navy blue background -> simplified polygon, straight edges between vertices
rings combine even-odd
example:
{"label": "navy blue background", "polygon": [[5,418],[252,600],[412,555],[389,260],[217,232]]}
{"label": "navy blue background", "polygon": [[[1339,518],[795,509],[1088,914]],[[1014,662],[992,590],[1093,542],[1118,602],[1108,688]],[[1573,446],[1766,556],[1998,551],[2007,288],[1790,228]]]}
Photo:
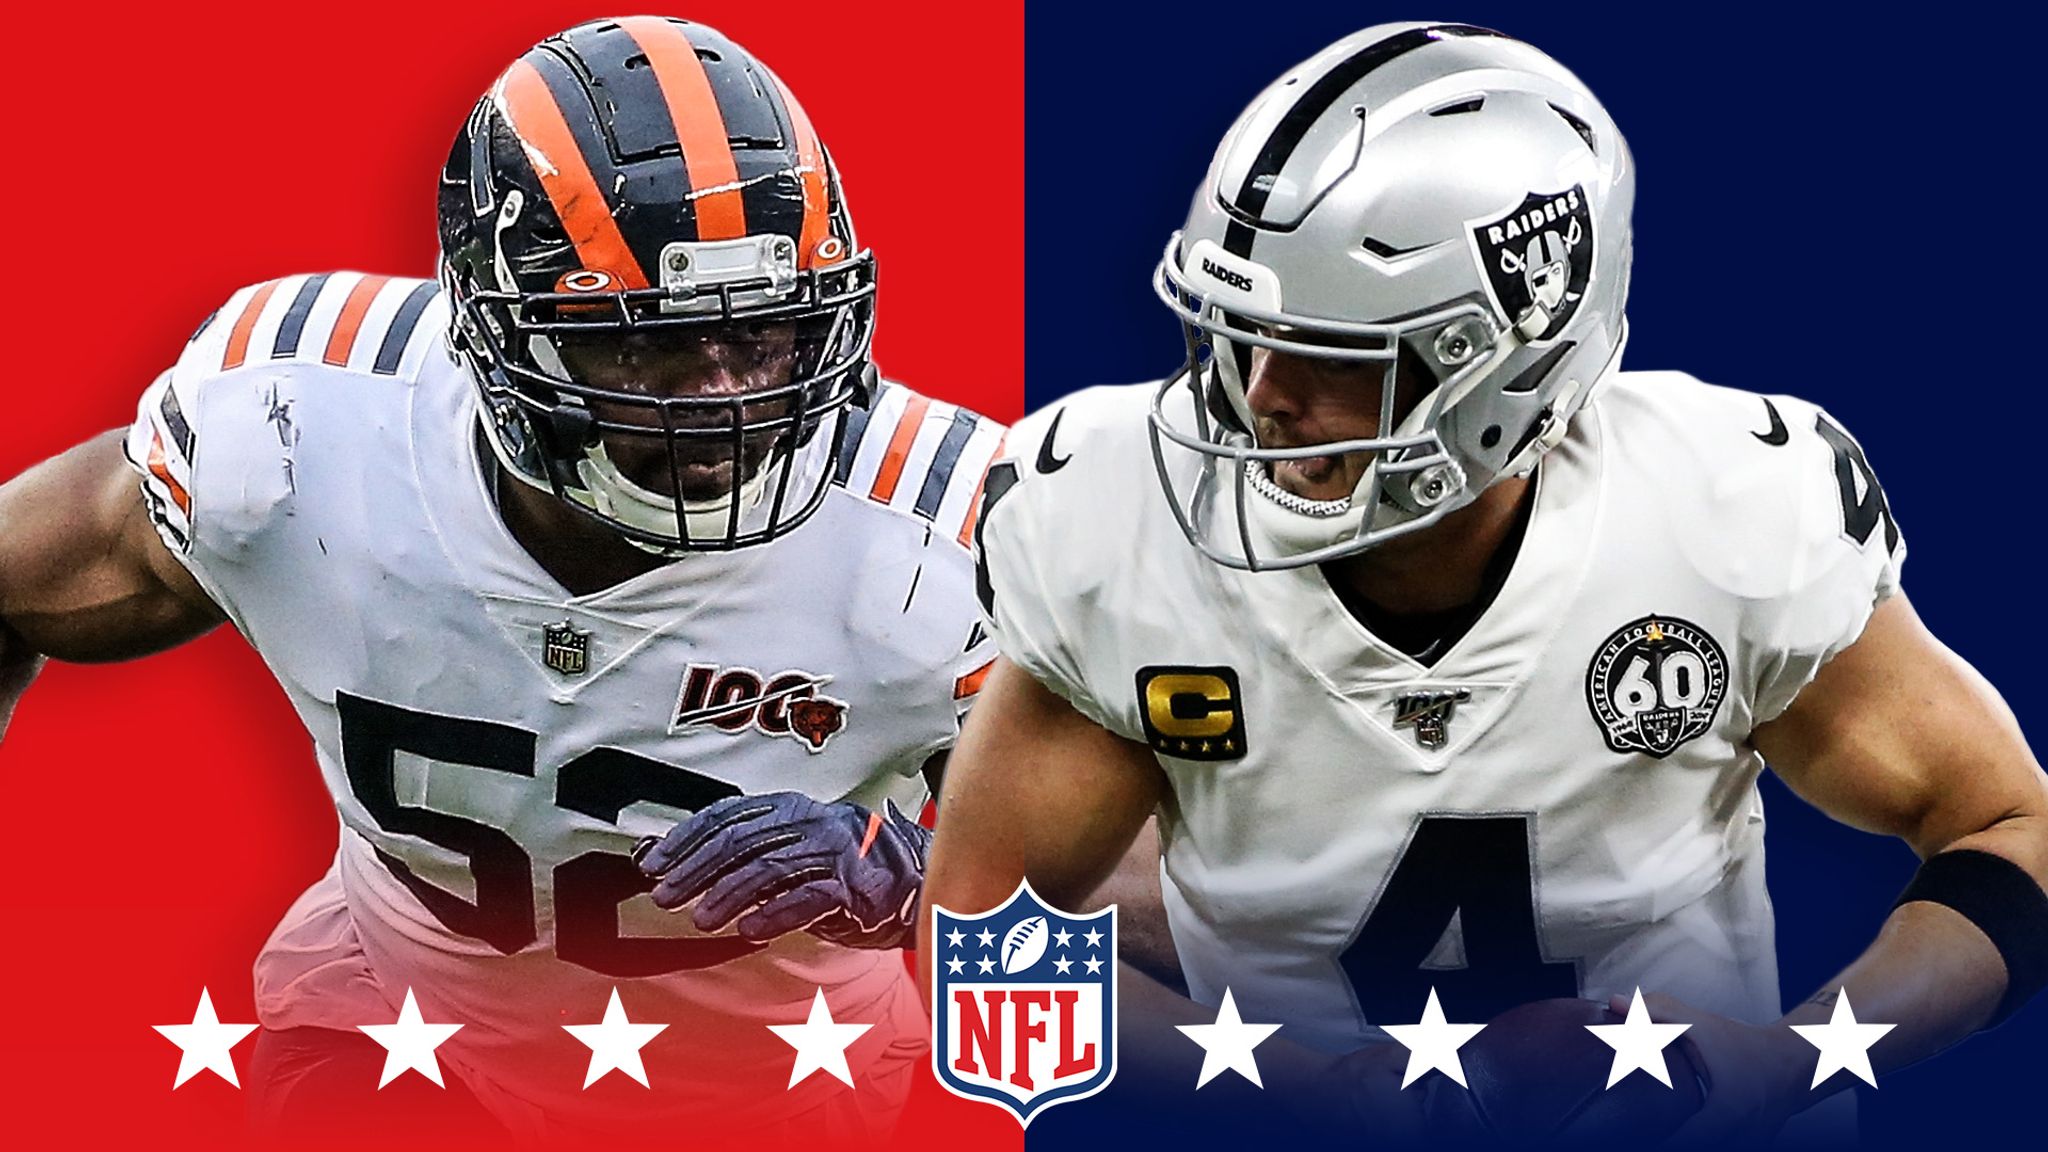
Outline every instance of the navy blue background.
{"label": "navy blue background", "polygon": [[[1577,73],[1609,107],[1639,162],[1629,366],[1682,369],[1708,381],[1822,402],[1864,445],[1911,548],[1904,584],[1931,629],[1999,686],[2037,743],[2048,733],[2034,550],[2034,494],[2047,412],[2035,350],[2043,253],[2038,93],[2022,82],[2044,70],[2032,53],[2044,28],[1965,16],[1841,24],[1783,6],[1718,4],[1689,16],[1587,5],[1468,3],[1445,12],[1279,3],[1091,3],[1033,0],[1027,11],[1027,407],[1036,408],[1079,386],[1158,379],[1180,363],[1179,333],[1149,290],[1149,274],[1235,114],[1265,84],[1330,41],[1370,23],[1424,16],[1481,24],[1536,43]],[[1915,865],[1904,845],[1837,826],[1767,779],[1768,847],[1786,1003],[1797,1003],[1863,948]],[[2009,1023],[1859,1094],[1866,1140],[1879,1147],[2024,1133],[2033,1140],[2048,1009],[2038,1001]],[[1028,1135],[1041,1148],[1146,1138],[1142,1127],[1119,1133],[1108,1106],[1087,1100],[1046,1113]]]}

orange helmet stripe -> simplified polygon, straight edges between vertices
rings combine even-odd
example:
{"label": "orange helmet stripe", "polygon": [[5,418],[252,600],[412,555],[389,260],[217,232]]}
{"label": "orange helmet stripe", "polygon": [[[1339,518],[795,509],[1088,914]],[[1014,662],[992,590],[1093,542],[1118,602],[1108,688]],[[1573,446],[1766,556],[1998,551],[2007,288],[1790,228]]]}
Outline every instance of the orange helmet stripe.
{"label": "orange helmet stripe", "polygon": [[662,92],[681,148],[690,186],[700,240],[736,239],[748,234],[737,165],[711,82],[695,49],[679,24],[658,17],[630,17],[617,21],[646,55]]}
{"label": "orange helmet stripe", "polygon": [[222,364],[222,370],[235,369],[245,362],[254,327],[280,282],[273,280],[257,287],[231,329]]}
{"label": "orange helmet stripe", "polygon": [[830,222],[827,200],[827,174],[826,159],[811,121],[788,87],[776,76],[775,81],[796,132],[796,144],[800,165],[805,208],[798,246],[798,263],[801,268],[814,267],[817,246],[827,237]]}
{"label": "orange helmet stripe", "polygon": [[619,277],[629,290],[649,287],[644,271],[628,246],[547,83],[531,63],[523,59],[515,62],[501,79],[496,94],[502,114],[517,135],[584,267],[609,272]]}

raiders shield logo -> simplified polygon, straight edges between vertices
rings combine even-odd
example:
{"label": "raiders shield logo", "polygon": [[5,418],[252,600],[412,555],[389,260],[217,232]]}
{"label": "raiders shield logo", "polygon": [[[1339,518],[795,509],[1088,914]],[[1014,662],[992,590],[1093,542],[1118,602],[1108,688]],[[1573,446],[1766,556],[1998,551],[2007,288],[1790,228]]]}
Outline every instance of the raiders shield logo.
{"label": "raiders shield logo", "polygon": [[1557,336],[1565,327],[1586,293],[1594,259],[1593,221],[1587,196],[1581,186],[1575,185],[1558,193],[1529,193],[1519,206],[1506,214],[1469,223],[1470,235],[1490,298],[1500,316],[1530,344],[1540,344]]}
{"label": "raiders shield logo", "polygon": [[1586,687],[1588,703],[1610,749],[1618,753],[1640,752],[1660,759],[1709,729],[1725,694],[1728,677],[1725,655],[1716,641],[1698,626],[1673,617],[1652,615],[1635,620],[1612,634],[1599,650],[1588,669]]}

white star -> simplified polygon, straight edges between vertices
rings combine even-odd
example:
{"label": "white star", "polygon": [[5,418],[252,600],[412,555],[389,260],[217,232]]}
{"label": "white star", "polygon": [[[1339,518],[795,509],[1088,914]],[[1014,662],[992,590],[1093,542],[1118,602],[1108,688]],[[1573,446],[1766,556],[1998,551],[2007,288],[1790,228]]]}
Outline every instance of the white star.
{"label": "white star", "polygon": [[1875,1076],[1869,1059],[1868,1048],[1896,1026],[1892,1024],[1857,1023],[1845,987],[1834,1006],[1830,1022],[1824,1025],[1792,1025],[1792,1030],[1819,1049],[1815,1073],[1810,1088],[1816,1088],[1837,1071],[1849,1071],[1876,1088]]}
{"label": "white star", "polygon": [[991,974],[995,966],[991,958],[985,956],[976,962],[977,967],[979,972],[983,974]]}
{"label": "white star", "polygon": [[946,966],[949,974],[961,974],[964,970],[965,965],[959,957],[955,956],[946,961]]}
{"label": "white star", "polygon": [[173,1085],[174,1091],[203,1069],[212,1071],[237,1088],[239,1084],[231,1053],[232,1047],[257,1028],[257,1024],[223,1024],[218,1019],[207,988],[203,988],[191,1023],[151,1026],[181,1049],[181,1059]]}
{"label": "white star", "polygon": [[1089,974],[1094,974],[1099,973],[1104,963],[1098,958],[1089,958],[1085,963],[1084,967]]}
{"label": "white star", "polygon": [[989,947],[993,946],[994,940],[994,935],[989,929],[983,929],[976,936],[977,942],[984,947]]}
{"label": "white star", "polygon": [[1587,1025],[1587,1029],[1616,1051],[1606,1086],[1610,1088],[1637,1068],[1646,1072],[1669,1088],[1672,1084],[1662,1050],[1690,1028],[1689,1024],[1652,1024],[1643,1003],[1641,992],[1637,987],[1623,1024]]}
{"label": "white star", "polygon": [[1091,928],[1084,936],[1084,938],[1090,947],[1094,947],[1099,946],[1103,938],[1102,934],[1098,931]]}
{"label": "white star", "polygon": [[427,1024],[422,1020],[412,989],[408,986],[397,1022],[389,1025],[365,1025],[358,1028],[388,1050],[379,1083],[380,1089],[407,1070],[416,1070],[437,1085],[445,1087],[433,1050],[464,1026],[459,1024]]}
{"label": "white star", "polygon": [[1231,991],[1227,986],[1215,1022],[1207,1025],[1181,1025],[1175,1026],[1205,1051],[1197,1082],[1198,1090],[1225,1070],[1234,1071],[1263,1089],[1253,1050],[1280,1028],[1280,1024],[1247,1024],[1242,1021]]}
{"label": "white star", "polygon": [[1063,975],[1067,974],[1072,967],[1073,963],[1070,959],[1063,955],[1055,960],[1054,965],[1056,972]]}
{"label": "white star", "polygon": [[1410,1025],[1381,1025],[1383,1031],[1409,1050],[1409,1056],[1401,1088],[1406,1088],[1431,1070],[1439,1071],[1463,1087],[1468,1087],[1457,1050],[1483,1029],[1483,1024],[1449,1024],[1441,1008],[1437,992],[1432,986],[1420,1023]]}
{"label": "white star", "polygon": [[583,1088],[587,1088],[612,1070],[621,1071],[645,1087],[649,1086],[640,1052],[641,1048],[666,1028],[666,1024],[634,1024],[626,1017],[618,991],[614,986],[601,1023],[594,1025],[563,1025],[564,1029],[592,1050]]}
{"label": "white star", "polygon": [[1069,946],[1073,936],[1071,932],[1063,927],[1058,932],[1054,933],[1053,938],[1058,947],[1065,948]]}
{"label": "white star", "polygon": [[964,934],[956,928],[946,933],[945,939],[950,946],[959,947],[963,945],[964,939]]}
{"label": "white star", "polygon": [[821,987],[816,992],[806,1022],[799,1025],[769,1025],[769,1030],[797,1050],[788,1085],[791,1089],[814,1072],[824,1071],[850,1087],[854,1085],[844,1050],[872,1026],[868,1024],[843,1024],[833,1021]]}

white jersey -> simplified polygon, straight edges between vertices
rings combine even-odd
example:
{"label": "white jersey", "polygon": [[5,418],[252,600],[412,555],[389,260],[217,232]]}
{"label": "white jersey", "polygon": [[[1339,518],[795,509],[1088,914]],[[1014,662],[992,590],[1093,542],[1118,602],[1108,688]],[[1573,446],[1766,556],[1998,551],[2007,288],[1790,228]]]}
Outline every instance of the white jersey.
{"label": "white jersey", "polygon": [[959,717],[995,652],[978,626],[965,528],[1003,429],[962,410],[886,384],[870,409],[855,411],[837,481],[813,519],[764,547],[686,557],[593,595],[569,595],[514,541],[495,510],[472,384],[445,348],[446,305],[433,283],[339,274],[288,278],[237,293],[144,396],[127,444],[164,539],[265,660],[307,725],[343,827],[334,870],[293,908],[257,962],[257,1005],[264,1025],[340,1028],[390,1022],[409,987],[428,1020],[463,1025],[439,1054],[495,1095],[573,1109],[588,1053],[561,1025],[598,1022],[616,985],[631,1019],[670,1026],[643,1055],[662,1102],[689,1112],[715,1084],[773,1081],[765,1106],[795,1113],[840,1087],[823,1076],[782,1094],[793,1051],[765,1025],[800,1023],[821,986],[837,1019],[875,1025],[851,1051],[856,1062],[914,1059],[926,1027],[900,953],[839,948],[799,931],[759,948],[654,907],[628,852],[719,796],[784,790],[916,812],[926,793],[919,768],[954,740]]}
{"label": "white jersey", "polygon": [[1802,401],[1716,388],[1672,372],[1613,377],[1540,466],[1526,537],[1496,598],[1462,637],[1426,664],[1385,645],[1346,611],[1318,568],[1247,573],[1210,563],[1184,540],[1156,480],[1145,420],[1152,387],[1090,389],[1020,423],[992,474],[981,551],[1002,652],[1107,730],[1153,747],[1171,788],[1161,816],[1167,913],[1192,995],[1214,1005],[1229,987],[1246,1019],[1284,1022],[1297,1040],[1338,1051],[1378,1037],[1376,1024],[1415,1022],[1433,986],[1452,1020],[1480,1021],[1527,999],[1659,990],[1730,1017],[1766,1023],[1780,1014],[1771,915],[1763,878],[1763,822],[1751,730],[1778,715],[1894,589],[1905,548],[1858,446],[1819,409]]}

